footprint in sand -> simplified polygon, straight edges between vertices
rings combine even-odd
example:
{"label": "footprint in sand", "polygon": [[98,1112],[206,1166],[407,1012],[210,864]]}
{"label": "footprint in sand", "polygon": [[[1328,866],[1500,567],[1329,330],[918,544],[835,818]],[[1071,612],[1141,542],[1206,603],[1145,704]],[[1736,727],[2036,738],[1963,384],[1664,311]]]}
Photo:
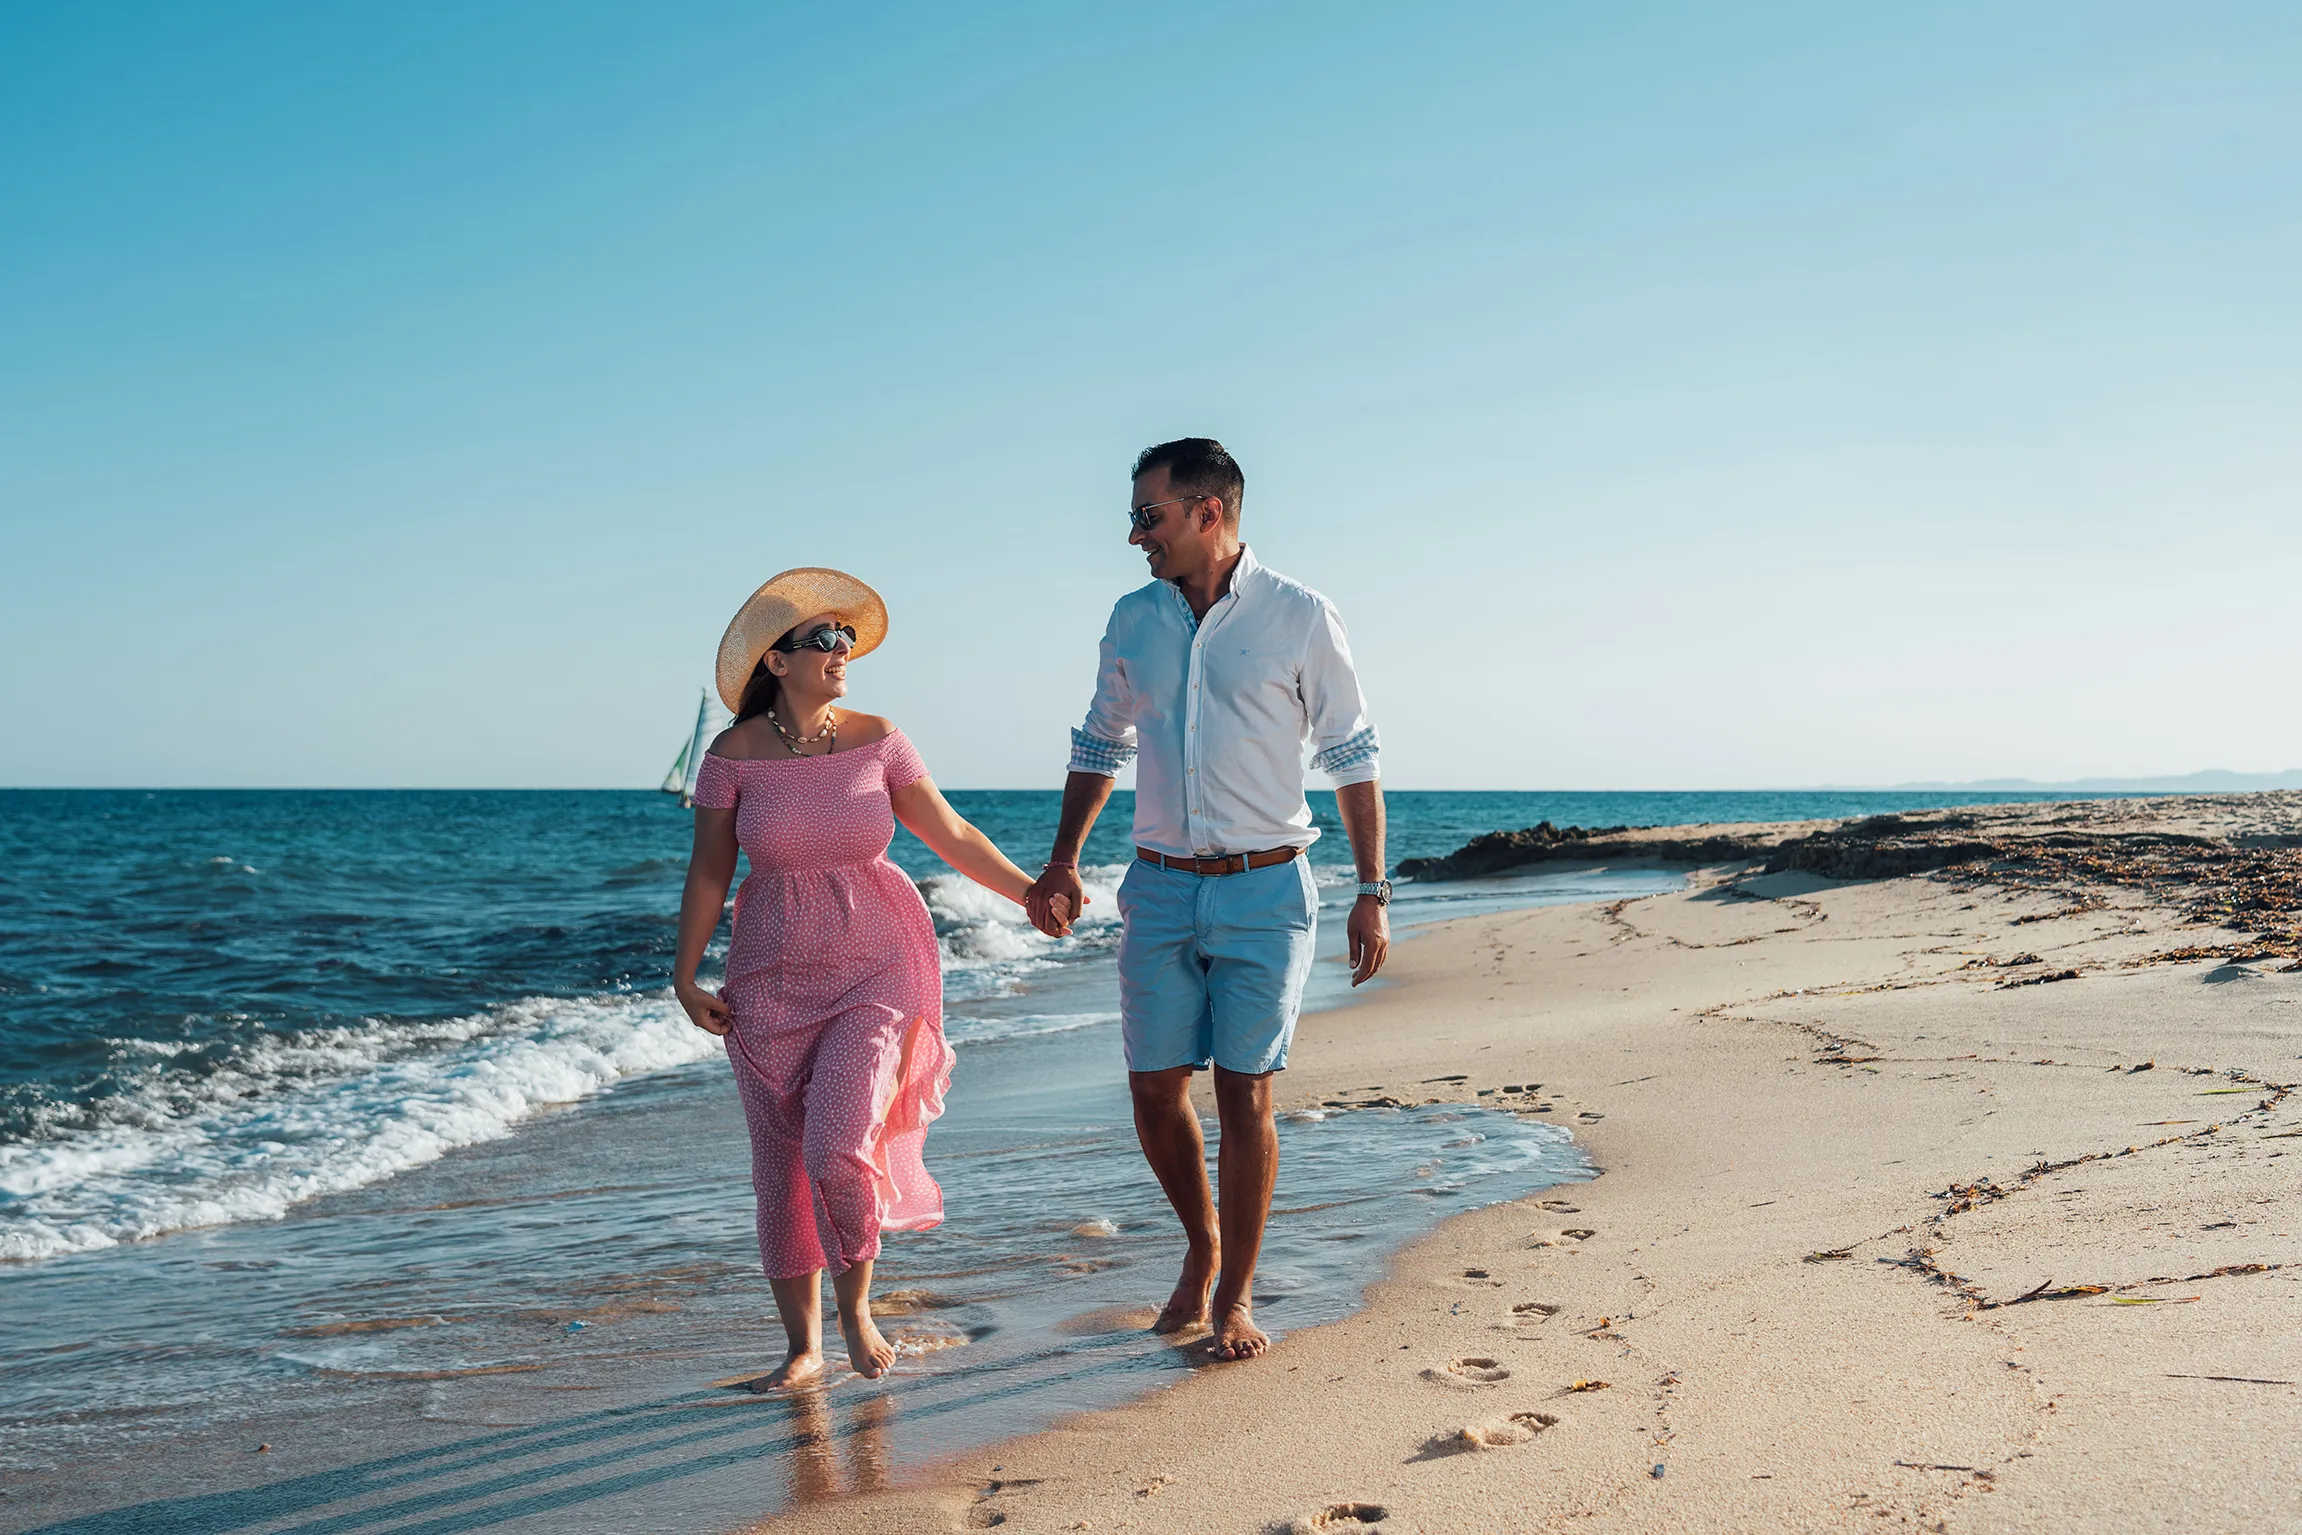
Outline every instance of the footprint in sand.
{"label": "footprint in sand", "polygon": [[1526,1443],[1546,1429],[1556,1426],[1560,1419],[1551,1414],[1528,1411],[1486,1420],[1435,1436],[1425,1444],[1418,1459],[1504,1448]]}
{"label": "footprint in sand", "polygon": [[1511,1308],[1514,1319],[1521,1324],[1538,1324],[1559,1313],[1561,1307],[1554,1304],[1529,1301],[1515,1304]]}
{"label": "footprint in sand", "polygon": [[1380,1504],[1351,1502],[1333,1504],[1318,1512],[1299,1516],[1283,1526],[1273,1527],[1281,1535],[1314,1535],[1330,1531],[1343,1535],[1379,1524],[1388,1517],[1388,1510]]}
{"label": "footprint in sand", "polygon": [[1569,1228],[1555,1231],[1537,1231],[1530,1234],[1529,1246],[1537,1248],[1568,1247],[1581,1243],[1596,1235],[1595,1230],[1584,1228]]}
{"label": "footprint in sand", "polygon": [[1447,1386],[1465,1388],[1491,1386],[1509,1378],[1512,1372],[1494,1359],[1480,1356],[1461,1356],[1451,1360],[1443,1367],[1426,1368],[1421,1373],[1423,1378]]}
{"label": "footprint in sand", "polygon": [[1503,1282],[1493,1278],[1488,1270],[1479,1268],[1471,1268],[1463,1271],[1461,1277],[1466,1283],[1478,1286],[1500,1286]]}
{"label": "footprint in sand", "polygon": [[976,1505],[969,1510],[968,1523],[973,1528],[994,1528],[1005,1524],[1009,1518],[1006,1512],[987,1506],[990,1500],[1017,1489],[1029,1489],[1041,1485],[1043,1478],[1015,1478],[1002,1480],[994,1479],[980,1485],[976,1494]]}

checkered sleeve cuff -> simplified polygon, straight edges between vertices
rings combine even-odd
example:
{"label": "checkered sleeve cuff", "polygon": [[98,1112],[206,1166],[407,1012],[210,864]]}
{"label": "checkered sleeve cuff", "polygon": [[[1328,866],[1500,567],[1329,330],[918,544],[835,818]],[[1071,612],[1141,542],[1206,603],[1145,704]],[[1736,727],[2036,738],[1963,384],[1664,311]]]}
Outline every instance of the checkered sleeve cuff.
{"label": "checkered sleeve cuff", "polygon": [[1072,749],[1068,770],[1088,772],[1113,777],[1137,754],[1134,745],[1107,740],[1074,728],[1071,733]]}
{"label": "checkered sleeve cuff", "polygon": [[1355,733],[1344,740],[1315,754],[1311,760],[1312,766],[1325,773],[1337,784],[1365,782],[1379,777],[1379,744],[1376,731],[1370,726]]}

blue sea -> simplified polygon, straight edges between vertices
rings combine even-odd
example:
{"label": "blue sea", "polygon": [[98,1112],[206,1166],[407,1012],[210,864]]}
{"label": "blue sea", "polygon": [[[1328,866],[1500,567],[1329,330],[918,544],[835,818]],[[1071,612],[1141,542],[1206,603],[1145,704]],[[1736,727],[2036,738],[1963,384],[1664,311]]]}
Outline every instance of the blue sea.
{"label": "blue sea", "polygon": [[[1172,1226],[1136,1159],[1117,1057],[1113,893],[1128,856],[1128,795],[1117,796],[1086,851],[1090,906],[1072,939],[1051,942],[899,832],[894,856],[919,882],[938,926],[958,1073],[929,1154],[953,1213],[941,1231],[892,1243],[882,1266],[908,1353],[894,1376],[810,1399],[822,1423],[747,1413],[724,1423],[748,1464],[780,1466],[770,1485],[722,1476],[720,1459],[662,1452],[650,1413],[725,1404],[713,1381],[771,1365],[780,1337],[752,1250],[745,1142],[717,1043],[690,1026],[666,989],[690,820],[667,796],[644,792],[0,791],[0,1466],[13,1485],[0,1528],[42,1528],[112,1507],[91,1529],[180,1528],[203,1476],[269,1487],[266,1475],[195,1458],[258,1433],[305,1446],[298,1492],[262,1505],[264,1521],[380,1506],[367,1455],[467,1454],[427,1528],[628,1528],[632,1499],[679,1495],[701,1529],[745,1519],[1145,1389],[1181,1362],[1124,1318],[1166,1290]],[[1566,1132],[1493,1111],[1426,1109],[1295,1115],[1285,1125],[1279,1220],[1257,1296],[1281,1330],[1346,1314],[1381,1257],[1446,1213],[1589,1175]],[[1401,793],[1389,797],[1392,858],[1446,853],[1480,832],[1535,824],[1656,825],[1799,819],[2044,796],[1887,793]],[[1672,871],[1605,869],[1400,887],[1396,927],[1502,907],[1648,893],[1677,885]],[[1048,791],[953,793],[954,804],[1027,867],[1045,857],[1059,797]],[[1337,919],[1353,876],[1329,794],[1312,867]],[[1311,1005],[1345,1002],[1343,966],[1323,964]],[[824,1434],[862,1449],[824,1482]],[[72,1472],[92,1455],[123,1470],[100,1489]],[[605,1458],[600,1492],[561,1462]],[[564,1487],[541,1504],[522,1465]]]}

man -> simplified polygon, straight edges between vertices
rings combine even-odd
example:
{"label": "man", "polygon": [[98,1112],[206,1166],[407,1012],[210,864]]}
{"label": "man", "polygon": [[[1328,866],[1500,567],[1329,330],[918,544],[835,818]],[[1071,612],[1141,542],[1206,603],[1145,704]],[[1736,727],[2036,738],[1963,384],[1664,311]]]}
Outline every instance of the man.
{"label": "man", "polygon": [[[1095,698],[1074,744],[1052,856],[1027,898],[1033,922],[1055,935],[1084,904],[1077,869],[1080,850],[1125,761],[1138,760],[1133,862],[1119,892],[1123,1036],[1139,1142],[1189,1238],[1182,1276],[1155,1325],[1163,1333],[1210,1321],[1220,1358],[1259,1356],[1270,1341],[1253,1323],[1251,1284],[1274,1187],[1278,1153],[1269,1078],[1284,1067],[1312,957],[1317,898],[1305,853],[1318,835],[1303,794],[1303,753],[1333,781],[1361,883],[1347,926],[1353,986],[1377,973],[1389,943],[1378,747],[1336,610],[1323,596],[1261,565],[1238,537],[1244,475],[1220,442],[1192,437],[1146,449],[1134,466],[1130,543],[1143,549],[1154,581],[1117,602],[1103,640]],[[1212,1064],[1218,1117],[1220,1225],[1190,1091],[1191,1073]]]}

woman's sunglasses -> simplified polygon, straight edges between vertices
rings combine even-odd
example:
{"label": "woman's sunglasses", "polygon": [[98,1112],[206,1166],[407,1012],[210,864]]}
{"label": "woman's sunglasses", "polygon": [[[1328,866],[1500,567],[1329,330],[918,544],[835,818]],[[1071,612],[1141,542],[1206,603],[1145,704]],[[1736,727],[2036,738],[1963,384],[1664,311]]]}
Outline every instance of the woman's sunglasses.
{"label": "woman's sunglasses", "polygon": [[802,637],[779,640],[771,648],[788,654],[804,648],[814,648],[829,654],[851,651],[857,642],[857,630],[849,624],[819,628]]}

